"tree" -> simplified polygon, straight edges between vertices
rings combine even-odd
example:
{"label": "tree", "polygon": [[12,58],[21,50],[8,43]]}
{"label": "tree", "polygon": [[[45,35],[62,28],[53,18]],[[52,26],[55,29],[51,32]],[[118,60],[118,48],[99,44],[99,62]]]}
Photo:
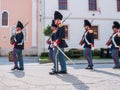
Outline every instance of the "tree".
{"label": "tree", "polygon": [[44,35],[46,36],[50,36],[52,32],[51,27],[48,25],[44,30]]}

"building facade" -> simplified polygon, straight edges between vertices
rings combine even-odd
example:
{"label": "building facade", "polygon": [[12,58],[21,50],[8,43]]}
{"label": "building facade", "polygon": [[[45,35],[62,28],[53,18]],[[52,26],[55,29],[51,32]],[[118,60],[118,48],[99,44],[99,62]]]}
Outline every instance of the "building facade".
{"label": "building facade", "polygon": [[25,39],[24,37],[25,45],[25,50],[23,51],[24,55],[36,55],[37,53],[38,39],[37,35],[38,31],[38,4],[37,4],[39,0],[0,0],[0,55],[7,55],[10,50],[12,50],[13,46],[11,45],[10,44],[10,40],[11,34],[12,36],[15,32],[16,28],[15,28],[18,21],[19,19],[22,23],[23,22],[24,26],[27,22],[29,22],[28,24],[23,31],[24,35]]}
{"label": "building facade", "polygon": [[46,39],[47,41],[48,37],[44,36],[43,31],[48,25],[51,25],[51,22],[54,17],[54,13],[56,9],[57,10],[60,11],[63,15],[65,20],[65,18],[69,15],[71,16],[64,22],[64,24],[66,28],[66,40],[69,46],[67,49],[68,50],[72,48],[83,49],[83,47],[79,45],[79,43],[81,39],[84,32],[84,20],[87,19],[92,22],[92,28],[94,29],[95,39],[95,48],[98,49],[102,48],[106,48],[105,44],[109,37],[112,33],[112,27],[113,21],[120,21],[120,0],[0,0],[0,55],[7,55],[10,50],[14,47],[10,45],[10,36],[14,34],[16,25],[18,20],[22,21],[24,25],[28,22],[30,22],[29,23],[23,31],[24,35],[25,46],[25,50],[23,51],[24,55],[40,55],[41,52],[46,52],[48,47],[47,43],[46,45]]}
{"label": "building facade", "polygon": [[[106,42],[109,38],[112,33],[112,27],[113,21],[117,21],[120,22],[120,17],[119,19],[120,13],[120,0],[50,0],[40,0],[43,2],[42,5],[42,12],[45,12],[42,14],[44,19],[42,23],[42,25],[43,29],[49,25],[51,25],[51,21],[52,21],[54,15],[54,11],[57,10],[61,12],[65,18],[71,13],[70,17],[64,22],[64,24],[66,27],[66,40],[69,46],[68,49],[74,48],[83,49],[83,47],[79,45],[79,42],[82,37],[83,33],[84,33],[84,29],[83,24],[84,26],[84,20],[87,19],[92,22],[92,28],[94,28],[95,40],[95,48],[98,49],[102,48],[106,48],[105,42],[106,44]],[[48,46],[45,41],[46,41],[48,37],[44,36],[43,39],[43,46],[45,46],[44,49],[46,51]]]}

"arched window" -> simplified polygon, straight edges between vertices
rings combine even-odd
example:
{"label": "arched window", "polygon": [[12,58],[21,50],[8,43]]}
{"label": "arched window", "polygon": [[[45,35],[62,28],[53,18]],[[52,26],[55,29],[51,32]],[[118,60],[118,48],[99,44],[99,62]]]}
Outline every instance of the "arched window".
{"label": "arched window", "polygon": [[8,12],[4,11],[2,14],[2,26],[8,26]]}

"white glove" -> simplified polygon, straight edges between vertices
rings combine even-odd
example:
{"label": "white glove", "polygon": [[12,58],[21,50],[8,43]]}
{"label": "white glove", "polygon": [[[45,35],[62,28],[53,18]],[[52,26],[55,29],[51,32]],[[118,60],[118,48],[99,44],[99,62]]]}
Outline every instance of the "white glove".
{"label": "white glove", "polygon": [[95,48],[93,46],[91,50],[95,50]]}
{"label": "white glove", "polygon": [[18,43],[17,45],[22,45],[22,43]]}
{"label": "white glove", "polygon": [[54,45],[50,44],[50,47],[53,48],[53,46]]}
{"label": "white glove", "polygon": [[57,46],[57,43],[55,41],[53,45],[56,46]]}

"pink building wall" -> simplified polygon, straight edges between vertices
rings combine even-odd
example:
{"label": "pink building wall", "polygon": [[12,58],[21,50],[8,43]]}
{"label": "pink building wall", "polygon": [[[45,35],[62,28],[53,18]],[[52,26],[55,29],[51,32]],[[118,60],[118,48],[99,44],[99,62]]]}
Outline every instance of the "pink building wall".
{"label": "pink building wall", "polygon": [[[29,49],[28,50],[32,48],[32,0],[1,0],[1,6],[0,10],[1,10],[0,12],[5,11],[7,11],[9,15],[9,25],[6,27],[2,26],[4,27],[0,26],[0,47],[2,50],[3,51],[7,52],[7,50],[12,49],[13,45],[12,47],[9,42],[10,40],[10,28],[14,25],[16,25],[18,20],[21,20],[23,23],[24,24],[29,21],[29,24],[27,26],[27,41],[25,43],[25,49]],[[36,35],[36,39],[37,41],[37,37]]]}

